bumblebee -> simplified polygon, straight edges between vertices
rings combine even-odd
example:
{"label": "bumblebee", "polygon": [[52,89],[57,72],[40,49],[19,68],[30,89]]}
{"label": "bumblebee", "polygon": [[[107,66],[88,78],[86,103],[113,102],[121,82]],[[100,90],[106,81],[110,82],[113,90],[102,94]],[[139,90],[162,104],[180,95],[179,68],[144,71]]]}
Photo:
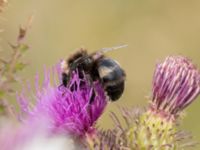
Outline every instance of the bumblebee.
{"label": "bumblebee", "polygon": [[[78,72],[82,72],[92,80],[92,82],[98,80],[101,82],[105,90],[111,101],[115,101],[119,99],[123,93],[125,85],[125,76],[126,78],[125,71],[120,67],[119,63],[111,58],[106,57],[104,54],[109,51],[124,47],[127,45],[121,45],[123,46],[118,46],[110,48],[104,48],[91,54],[87,54],[89,53],[84,49],[81,49],[76,52],[70,57],[66,60],[63,60],[61,64],[62,74],[62,85],[66,87],[67,87],[71,76],[73,71],[78,70]],[[96,96],[93,92],[92,97]],[[82,74],[79,75],[82,76]]]}

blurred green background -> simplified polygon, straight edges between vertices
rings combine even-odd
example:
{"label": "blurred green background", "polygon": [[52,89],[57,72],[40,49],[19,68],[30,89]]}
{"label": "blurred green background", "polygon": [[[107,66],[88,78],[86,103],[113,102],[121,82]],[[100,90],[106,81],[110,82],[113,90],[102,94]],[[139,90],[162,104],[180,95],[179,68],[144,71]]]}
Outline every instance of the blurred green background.
{"label": "blurred green background", "polygon": [[[20,74],[26,79],[34,81],[34,76],[38,71],[42,74],[44,65],[50,66],[58,62],[61,58],[65,58],[77,48],[83,46],[91,52],[104,47],[110,47],[124,43],[129,45],[126,48],[111,52],[107,55],[119,61],[127,73],[126,89],[122,98],[118,101],[109,105],[107,111],[100,120],[99,124],[107,128],[112,127],[112,122],[109,116],[109,111],[117,111],[117,106],[145,106],[148,101],[147,97],[151,94],[151,85],[153,72],[156,62],[163,59],[169,55],[179,54],[184,55],[192,59],[194,63],[200,67],[200,0],[175,0],[177,1],[169,0],[167,1],[153,0],[68,0],[10,0],[6,9],[1,17],[2,21],[0,26],[5,30],[1,35],[2,39],[1,44],[4,50],[8,48],[8,42],[14,42],[18,32],[19,25],[24,23],[30,15],[34,14],[34,21],[31,29],[28,34],[27,42],[32,49],[27,53],[26,58],[31,65]],[[200,110],[200,96],[187,110],[187,115],[183,122],[183,127],[193,133],[196,138],[200,141],[200,122],[199,118]]]}

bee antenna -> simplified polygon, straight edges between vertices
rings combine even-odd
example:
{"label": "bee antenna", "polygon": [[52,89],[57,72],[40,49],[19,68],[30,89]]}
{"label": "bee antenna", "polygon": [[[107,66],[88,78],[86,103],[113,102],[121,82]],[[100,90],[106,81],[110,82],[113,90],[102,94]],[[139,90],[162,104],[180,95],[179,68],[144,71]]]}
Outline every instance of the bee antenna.
{"label": "bee antenna", "polygon": [[92,55],[94,59],[98,59],[102,57],[104,53],[106,53],[110,51],[115,50],[122,48],[124,48],[128,46],[127,44],[123,44],[123,45],[116,46],[108,48],[102,48]]}
{"label": "bee antenna", "polygon": [[115,50],[127,47],[128,45],[127,44],[123,44],[123,45],[116,46],[108,48],[104,48],[100,49],[100,52],[105,53],[109,51]]}

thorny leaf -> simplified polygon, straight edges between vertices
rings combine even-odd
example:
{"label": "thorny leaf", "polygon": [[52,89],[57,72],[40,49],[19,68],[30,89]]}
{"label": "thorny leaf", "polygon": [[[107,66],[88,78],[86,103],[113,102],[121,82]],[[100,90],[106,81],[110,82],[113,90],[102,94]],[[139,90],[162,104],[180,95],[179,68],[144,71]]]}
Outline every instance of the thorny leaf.
{"label": "thorny leaf", "polygon": [[18,40],[20,40],[24,38],[26,34],[26,31],[28,31],[24,28],[20,27],[19,31]]}
{"label": "thorny leaf", "polygon": [[26,64],[21,62],[20,62],[16,64],[14,70],[14,72],[17,72],[23,70],[26,66]]}
{"label": "thorny leaf", "polygon": [[2,114],[3,113],[5,109],[3,105],[0,104],[0,114]]}
{"label": "thorny leaf", "polygon": [[17,40],[18,38],[18,42],[22,41],[25,37],[27,33],[27,30],[31,27],[33,19],[34,16],[32,14],[28,19],[26,24],[24,25],[26,26],[21,26],[19,30],[19,34]]}
{"label": "thorny leaf", "polygon": [[25,52],[29,49],[29,46],[26,44],[20,44],[19,48],[20,52],[24,53]]}
{"label": "thorny leaf", "polygon": [[0,98],[2,98],[5,94],[5,92],[0,90]]}
{"label": "thorny leaf", "polygon": [[[10,56],[6,57],[6,58],[1,55],[0,60],[1,64],[0,65],[0,84],[1,82],[0,89],[0,100],[1,100],[7,95],[11,94],[16,90],[14,89],[13,88],[12,83],[16,82],[19,77],[18,77],[16,73],[22,70],[28,65],[21,60],[23,55],[29,48],[29,47],[24,41],[25,37],[30,26],[31,25],[33,16],[31,16],[28,20],[24,27],[20,27],[18,37],[17,35],[17,40],[16,44],[10,44],[12,50]],[[0,106],[5,108],[7,106],[2,105]],[[0,0],[0,6],[2,1]],[[3,111],[6,109],[0,109]],[[7,103],[9,103],[8,101]]]}
{"label": "thorny leaf", "polygon": [[1,82],[3,82],[7,81],[7,77],[5,76],[1,76],[1,80],[0,78]]}

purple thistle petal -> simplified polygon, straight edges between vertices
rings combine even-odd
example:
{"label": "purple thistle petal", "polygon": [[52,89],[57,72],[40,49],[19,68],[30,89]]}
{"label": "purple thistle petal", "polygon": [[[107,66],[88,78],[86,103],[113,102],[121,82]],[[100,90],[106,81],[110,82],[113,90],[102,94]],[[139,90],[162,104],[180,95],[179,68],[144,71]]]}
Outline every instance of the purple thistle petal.
{"label": "purple thistle petal", "polygon": [[188,59],[184,57],[180,56],[168,56],[163,62],[158,64],[154,73],[153,82],[153,94],[151,107],[156,110],[159,110],[167,112],[171,114],[176,114],[181,111],[185,108],[199,95],[200,91],[200,73],[196,66],[192,64],[192,62]]}
{"label": "purple thistle petal", "polygon": [[[83,137],[87,134],[89,134],[94,131],[94,126],[97,120],[103,112],[107,104],[107,98],[104,91],[103,87],[97,80],[91,84],[85,76],[82,80],[79,77],[78,72],[74,72],[69,84],[69,87],[64,87],[58,88],[59,84],[55,85],[55,73],[57,76],[57,72],[60,72],[57,65],[53,71],[53,83],[51,83],[50,70],[45,70],[45,78],[41,88],[38,84],[38,75],[36,76],[35,91],[34,99],[36,104],[30,109],[29,102],[29,96],[25,96],[24,91],[18,96],[18,100],[21,107],[22,112],[25,112],[28,117],[23,119],[30,123],[34,120],[42,117],[40,116],[45,116],[51,122],[48,128],[50,128],[52,132],[63,132],[72,135],[76,137]],[[92,95],[92,91],[95,91],[94,101],[90,105],[90,98]]]}

